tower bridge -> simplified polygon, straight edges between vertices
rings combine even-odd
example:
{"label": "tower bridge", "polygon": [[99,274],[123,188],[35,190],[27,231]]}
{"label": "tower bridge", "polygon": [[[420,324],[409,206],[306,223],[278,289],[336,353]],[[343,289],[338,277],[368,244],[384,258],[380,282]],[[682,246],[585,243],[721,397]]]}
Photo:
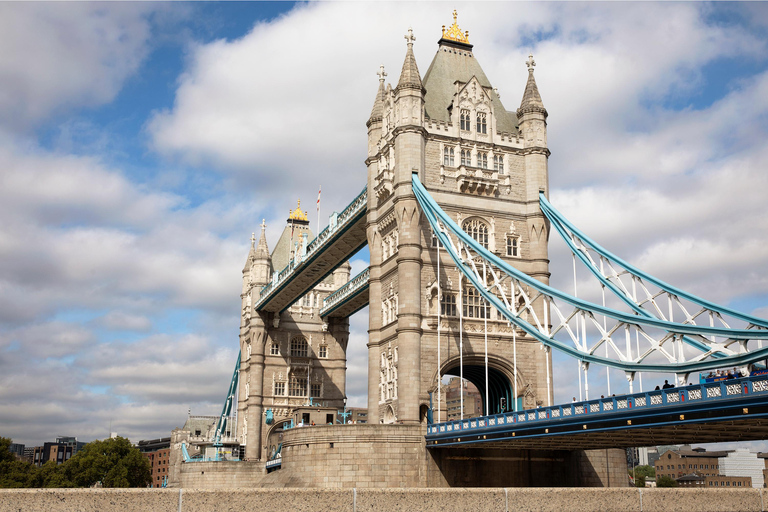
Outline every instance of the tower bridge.
{"label": "tower bridge", "polygon": [[[592,241],[549,204],[547,113],[535,80],[533,55],[527,60],[528,77],[518,109],[507,111],[479,64],[467,34],[459,28],[454,11],[454,24],[443,31],[433,60],[422,78],[413,53],[414,33],[407,31],[405,57],[397,85],[387,84],[383,66],[368,123],[368,150],[364,190],[315,238],[300,205],[292,211],[272,253],[267,246],[264,222],[258,244],[253,240],[243,273],[240,357],[227,402],[217,431],[229,424],[246,460],[263,462],[282,450],[282,472],[283,485],[336,486],[332,466],[352,456],[358,469],[348,478],[375,486],[468,485],[624,485],[624,447],[659,440],[689,441],[763,439],[768,435],[767,380],[746,378],[752,365],[768,358],[768,322],[700,299],[640,271]],[[349,339],[349,316],[368,305],[368,424],[291,429],[297,410],[346,408],[346,352]],[[592,275],[603,296],[601,305],[581,299],[574,295],[549,287],[548,241],[553,231],[563,238],[578,262]],[[633,390],[641,372],[668,372],[685,385],[692,373],[736,365],[745,377],[738,398],[721,384],[653,393]],[[481,393],[484,418],[446,422],[442,378],[454,374],[472,382]],[[566,405],[553,404],[553,348],[575,359],[586,400]],[[587,375],[591,365],[611,368],[626,375],[630,395],[590,401]],[[370,266],[351,280],[348,259],[367,244]],[[462,474],[467,455],[450,455],[457,449],[476,451],[473,477]],[[565,478],[562,463],[574,473]]]}

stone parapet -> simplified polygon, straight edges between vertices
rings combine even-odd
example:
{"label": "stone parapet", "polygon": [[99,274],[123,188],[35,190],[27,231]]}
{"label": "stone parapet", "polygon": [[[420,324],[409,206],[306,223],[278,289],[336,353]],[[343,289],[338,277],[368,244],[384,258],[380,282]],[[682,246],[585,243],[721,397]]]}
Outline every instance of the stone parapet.
{"label": "stone parapet", "polygon": [[470,489],[464,488],[439,489],[238,489],[216,490],[186,489],[0,489],[0,512],[38,511],[55,512],[91,511],[154,512],[200,512],[214,510],[234,512],[257,510],[289,510],[293,512],[313,512],[319,510],[331,512],[356,512],[386,510],[390,512],[441,512],[482,510],[486,512],[524,510],[532,512],[589,511],[594,510],[624,512],[640,511],[693,512],[763,511],[763,489],[665,489],[507,488]]}

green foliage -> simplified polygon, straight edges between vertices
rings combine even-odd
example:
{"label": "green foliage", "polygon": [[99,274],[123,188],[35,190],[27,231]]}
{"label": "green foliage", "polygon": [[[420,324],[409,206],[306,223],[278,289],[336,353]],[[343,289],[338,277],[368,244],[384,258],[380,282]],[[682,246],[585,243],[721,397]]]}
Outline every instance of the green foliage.
{"label": "green foliage", "polygon": [[668,475],[665,475],[658,479],[657,483],[657,487],[678,487],[678,483]]}
{"label": "green foliage", "polygon": [[646,485],[646,480],[645,476],[642,476],[638,475],[635,479],[635,486],[638,487],[644,488]]}
{"label": "green foliage", "polygon": [[151,469],[149,461],[125,438],[117,437],[89,443],[78,453],[63,465],[67,479],[79,487],[89,487],[99,481],[105,487],[144,487],[151,482]]}
{"label": "green foliage", "polygon": [[149,461],[127,439],[119,437],[89,443],[79,452],[64,464],[57,465],[55,461],[50,461],[38,468],[32,464],[16,460],[8,450],[11,440],[0,436],[0,450],[4,449],[10,457],[0,454],[0,488],[50,487],[54,488],[69,487],[89,487],[99,481],[105,487],[144,487],[151,482],[151,467]]}
{"label": "green foliage", "polygon": [[628,474],[631,476],[649,478],[655,479],[655,470],[652,466],[646,465],[642,465],[634,467],[634,473],[632,469],[628,469]]}

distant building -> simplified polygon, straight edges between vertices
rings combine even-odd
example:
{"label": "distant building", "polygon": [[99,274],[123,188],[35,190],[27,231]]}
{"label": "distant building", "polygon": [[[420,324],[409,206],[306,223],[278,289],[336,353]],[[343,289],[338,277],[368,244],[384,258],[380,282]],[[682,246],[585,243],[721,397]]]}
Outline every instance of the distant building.
{"label": "distant building", "polygon": [[39,467],[51,460],[55,461],[57,464],[61,464],[72,458],[74,447],[65,443],[47,442],[42,446],[34,447],[33,458],[33,464]]}
{"label": "distant building", "polygon": [[60,444],[64,444],[72,447],[72,456],[84,448],[87,443],[78,441],[76,437],[66,436],[60,436],[55,439],[56,443]]}
{"label": "distant building", "polygon": [[[462,415],[461,413],[462,401],[462,392],[461,379],[457,377],[452,377],[445,389],[446,411],[448,421],[461,419]],[[481,394],[473,384],[465,380],[463,384],[463,418],[469,418],[482,416],[483,411]]]}
{"label": "distant building", "polygon": [[720,474],[730,476],[751,477],[751,487],[760,488],[764,487],[764,481],[763,470],[765,467],[764,459],[746,449],[737,449],[728,453],[726,457],[720,459]]}
{"label": "distant building", "polygon": [[751,487],[762,488],[764,484],[764,476],[766,465],[764,453],[760,456],[745,449],[740,449],[729,451],[708,451],[703,448],[691,449],[689,445],[675,450],[666,450],[662,452],[659,459],[654,464],[657,480],[664,476],[668,476],[677,481],[681,485],[691,487],[701,486],[712,487]]}
{"label": "distant building", "polygon": [[150,487],[155,488],[163,487],[163,483],[167,481],[169,469],[170,451],[170,445],[171,437],[158,439],[138,441],[137,447],[149,461],[151,465],[151,475],[152,475]]}
{"label": "distant building", "polygon": [[361,423],[363,424],[368,423],[368,408],[348,408],[347,411],[351,413],[350,419],[351,419],[353,423]]}
{"label": "distant building", "polygon": [[692,473],[675,479],[680,487],[694,488],[715,487],[752,487],[753,483],[752,478],[744,476],[727,476],[723,475],[715,476],[704,476],[696,473]]}
{"label": "distant building", "polygon": [[23,444],[15,443],[11,443],[9,447],[9,451],[14,454],[17,458],[18,459],[22,459],[24,455],[25,449],[25,445]]}

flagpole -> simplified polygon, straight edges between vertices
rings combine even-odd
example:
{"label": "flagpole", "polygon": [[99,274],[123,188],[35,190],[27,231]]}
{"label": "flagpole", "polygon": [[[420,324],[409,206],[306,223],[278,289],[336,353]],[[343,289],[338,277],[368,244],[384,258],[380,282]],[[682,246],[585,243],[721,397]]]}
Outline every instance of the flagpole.
{"label": "flagpole", "polygon": [[318,236],[320,232],[320,205],[321,189],[321,185],[319,188],[317,202],[317,231],[316,236]]}

